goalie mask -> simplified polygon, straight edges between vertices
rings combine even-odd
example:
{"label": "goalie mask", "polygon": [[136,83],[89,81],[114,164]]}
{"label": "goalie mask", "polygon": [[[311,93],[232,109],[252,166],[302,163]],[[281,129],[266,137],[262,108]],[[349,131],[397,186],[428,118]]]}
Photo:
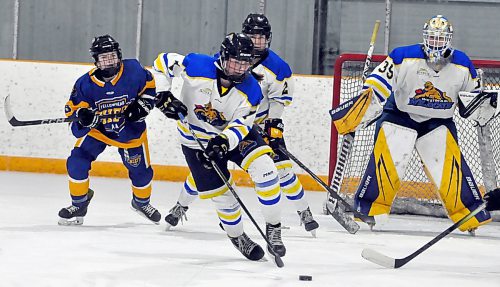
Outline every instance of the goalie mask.
{"label": "goalie mask", "polygon": [[250,68],[254,58],[253,53],[254,46],[252,40],[246,35],[242,33],[230,33],[225,38],[221,45],[219,63],[221,69],[225,78],[235,83],[241,83],[246,76]]}
{"label": "goalie mask", "polygon": [[437,64],[444,61],[452,55],[453,49],[451,45],[451,42],[453,34],[453,28],[451,24],[443,15],[438,15],[433,17],[424,24],[423,33],[423,48],[426,55],[429,63]]}
{"label": "goalie mask", "polygon": [[102,76],[108,78],[115,76],[118,72],[120,68],[122,56],[120,47],[118,42],[109,35],[102,35],[94,38],[90,50],[90,54],[94,59],[94,63],[97,68]]}
{"label": "goalie mask", "polygon": [[249,14],[245,20],[242,25],[242,32],[248,35],[252,40],[254,44],[254,51],[255,57],[259,58],[265,55],[270,46],[272,38],[271,26],[267,18],[264,14]]}

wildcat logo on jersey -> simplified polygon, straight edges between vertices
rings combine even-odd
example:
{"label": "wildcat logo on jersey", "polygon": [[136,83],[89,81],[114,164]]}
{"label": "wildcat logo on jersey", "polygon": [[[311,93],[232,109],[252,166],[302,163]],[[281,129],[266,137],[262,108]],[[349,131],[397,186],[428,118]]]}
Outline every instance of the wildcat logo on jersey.
{"label": "wildcat logo on jersey", "polygon": [[128,95],[123,95],[123,96],[107,99],[103,99],[96,102],[97,107],[99,115],[103,116],[101,121],[107,131],[112,132],[118,133],[123,127],[125,123],[124,117],[122,116],[124,111],[128,105],[127,102]]}
{"label": "wildcat logo on jersey", "polygon": [[409,100],[409,105],[419,106],[422,107],[436,109],[450,109],[454,104],[452,99],[446,95],[446,92],[443,92],[434,86],[432,82],[428,81],[424,84],[424,88],[415,90],[415,96]]}
{"label": "wildcat logo on jersey", "polygon": [[195,105],[195,109],[194,110],[195,114],[199,120],[204,121],[214,126],[221,126],[227,123],[227,122],[223,114],[213,108],[211,103],[209,102],[203,106],[199,105]]}
{"label": "wildcat logo on jersey", "polygon": [[258,144],[254,141],[248,140],[243,140],[238,144],[238,148],[239,150],[241,155],[244,157]]}

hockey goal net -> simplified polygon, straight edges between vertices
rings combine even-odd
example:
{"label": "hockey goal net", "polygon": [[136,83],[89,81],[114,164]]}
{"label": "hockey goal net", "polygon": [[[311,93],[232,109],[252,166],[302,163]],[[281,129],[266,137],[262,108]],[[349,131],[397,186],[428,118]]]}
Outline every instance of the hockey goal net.
{"label": "hockey goal net", "polygon": [[[500,117],[495,119],[485,128],[476,127],[473,122],[460,117],[457,110],[454,118],[457,125],[460,148],[473,173],[482,193],[499,185],[496,172],[500,170]],[[429,215],[438,216],[445,216],[444,210],[438,197],[437,190],[424,173],[423,167],[418,155],[414,149],[410,163],[391,211],[392,213]],[[343,54],[337,58],[334,68],[333,107],[337,107],[341,103],[357,95],[363,83],[361,79],[366,55],[360,54]],[[341,194],[350,199],[356,191],[369,159],[373,146],[374,124],[367,128],[356,133],[350,156],[346,165],[340,187]],[[473,60],[475,67],[483,71],[483,86],[487,89],[500,89],[500,61],[480,60]],[[341,142],[341,138],[332,123],[329,169],[329,182],[331,183]],[[385,59],[385,55],[373,55],[370,67],[370,72]]]}

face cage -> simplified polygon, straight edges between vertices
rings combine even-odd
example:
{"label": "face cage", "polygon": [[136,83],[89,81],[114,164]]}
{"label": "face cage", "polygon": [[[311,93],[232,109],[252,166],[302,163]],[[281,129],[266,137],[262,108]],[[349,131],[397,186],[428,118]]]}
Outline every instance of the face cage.
{"label": "face cage", "polygon": [[97,55],[96,66],[99,69],[104,71],[118,68],[120,63],[120,60],[116,51],[111,51],[113,52],[108,52]]}
{"label": "face cage", "polygon": [[252,41],[254,45],[254,56],[259,57],[265,54],[265,53],[270,47],[272,37],[272,33],[270,31],[268,36],[262,33],[247,34],[252,40]]}
{"label": "face cage", "polygon": [[224,73],[228,78],[230,80],[236,83],[242,82],[245,77],[247,71],[250,69],[251,65],[252,59],[241,59],[239,60],[235,58],[229,57],[228,58],[228,59],[223,61],[222,66]]}
{"label": "face cage", "polygon": [[452,33],[443,31],[438,31],[424,30],[423,34],[423,38],[424,42],[425,52],[431,62],[437,62],[443,57],[445,52],[451,47]]}

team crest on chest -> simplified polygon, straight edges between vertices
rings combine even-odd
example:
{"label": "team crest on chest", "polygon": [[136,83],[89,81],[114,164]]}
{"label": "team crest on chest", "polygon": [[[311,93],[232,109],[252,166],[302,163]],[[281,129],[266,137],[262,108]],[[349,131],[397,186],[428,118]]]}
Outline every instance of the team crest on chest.
{"label": "team crest on chest", "polygon": [[117,97],[111,98],[107,98],[96,101],[97,113],[102,117],[101,121],[104,126],[105,130],[109,132],[113,132],[117,133],[121,131],[125,124],[125,120],[123,116],[122,116],[124,111],[128,105],[127,103],[128,95],[124,95]]}
{"label": "team crest on chest", "polygon": [[454,104],[452,99],[446,95],[446,93],[435,87],[433,83],[429,81],[424,83],[424,88],[415,90],[415,96],[409,99],[409,105],[419,106],[427,108],[438,109],[450,109]]}
{"label": "team crest on chest", "polygon": [[213,108],[211,103],[210,102],[206,104],[202,106],[203,105],[195,105],[194,113],[199,120],[204,121],[212,125],[213,126],[222,126],[227,123],[227,121],[225,117],[222,113],[218,111]]}

